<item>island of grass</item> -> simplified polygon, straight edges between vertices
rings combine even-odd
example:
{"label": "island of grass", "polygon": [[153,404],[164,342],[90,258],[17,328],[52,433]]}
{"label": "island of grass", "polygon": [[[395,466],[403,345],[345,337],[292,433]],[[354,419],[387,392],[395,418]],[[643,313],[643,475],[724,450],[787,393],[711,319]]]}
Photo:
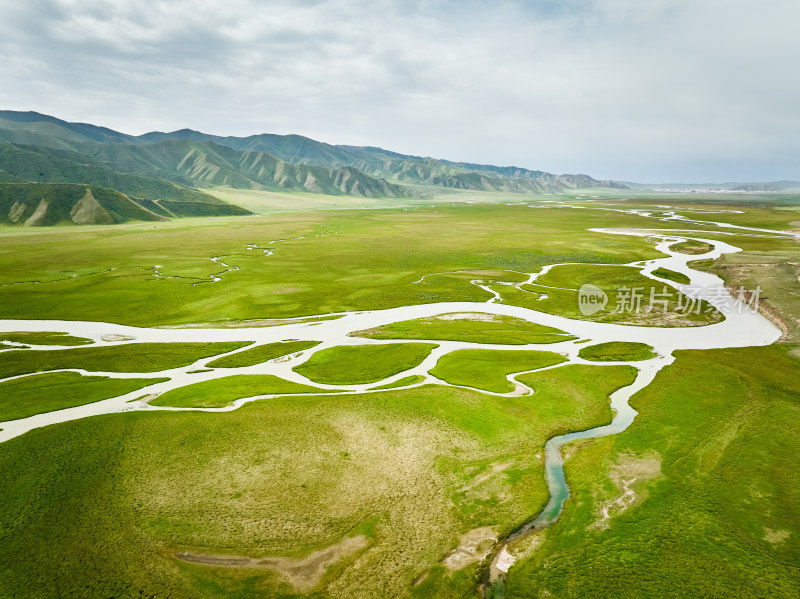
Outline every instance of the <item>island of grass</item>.
{"label": "island of grass", "polygon": [[150,385],[169,380],[168,378],[112,378],[100,376],[85,376],[72,372],[56,372],[18,378],[0,383],[0,421],[14,420],[52,411],[78,406],[126,394]]}
{"label": "island of grass", "polygon": [[15,349],[29,349],[28,346],[11,345],[11,344],[0,342],[0,350]]}
{"label": "island of grass", "polygon": [[326,390],[285,380],[273,375],[235,375],[192,384],[165,392],[148,403],[155,406],[186,407],[201,407],[216,408],[229,406],[237,399],[263,395],[319,393],[332,392]]}
{"label": "island of grass", "polygon": [[222,342],[220,343],[141,343],[74,349],[52,350],[32,350],[7,351],[0,353],[0,378],[59,369],[80,369],[97,372],[156,372],[189,365],[200,359],[232,351],[250,344],[252,342]]}
{"label": "island of grass", "polygon": [[281,342],[262,345],[226,356],[217,359],[207,363],[207,366],[213,368],[233,368],[250,366],[264,362],[311,348],[319,344],[319,341],[292,341],[288,342]]}
{"label": "island of grass", "polygon": [[94,343],[92,339],[73,336],[63,332],[10,332],[6,333],[0,333],[0,341],[5,341],[35,345],[49,345],[70,346],[85,345]]}
{"label": "island of grass", "polygon": [[451,384],[476,388],[498,393],[506,393],[514,391],[515,385],[507,380],[507,376],[514,373],[535,370],[564,362],[567,358],[552,352],[515,350],[497,350],[467,349],[452,352],[441,357],[430,373],[440,379]]}
{"label": "island of grass", "polygon": [[691,281],[687,275],[668,269],[662,267],[653,271],[651,275],[664,279],[670,280],[679,284],[688,285]]}
{"label": "island of grass", "polygon": [[643,343],[629,342],[607,342],[582,348],[579,352],[579,357],[586,360],[602,362],[621,362],[649,360],[657,356],[653,347]]}
{"label": "island of grass", "polygon": [[475,312],[441,314],[437,316],[398,322],[371,329],[353,332],[351,336],[379,339],[414,339],[447,340],[480,343],[519,345],[552,343],[574,339],[574,337],[558,329],[530,322],[514,317]]}
{"label": "island of grass", "polygon": [[398,343],[394,344],[359,345],[353,346],[339,346],[318,351],[310,357],[308,361],[294,368],[295,371],[313,381],[326,384],[365,384],[379,381],[419,365],[438,345],[422,343]]}
{"label": "island of grass", "polygon": [[670,250],[689,255],[697,255],[704,254],[713,250],[713,246],[707,242],[696,240],[686,240],[688,241],[679,242],[670,246]]}

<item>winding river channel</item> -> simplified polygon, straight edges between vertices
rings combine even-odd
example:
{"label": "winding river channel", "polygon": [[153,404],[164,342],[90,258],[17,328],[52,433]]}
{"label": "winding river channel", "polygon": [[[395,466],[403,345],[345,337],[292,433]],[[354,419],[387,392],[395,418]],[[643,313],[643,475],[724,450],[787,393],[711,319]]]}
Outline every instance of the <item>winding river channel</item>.
{"label": "winding river channel", "polygon": [[[719,277],[692,269],[688,263],[693,260],[714,259],[723,254],[742,251],[729,243],[704,238],[695,230],[641,228],[637,229],[592,229],[601,234],[641,236],[652,242],[667,257],[630,263],[647,276],[673,288],[704,299],[720,309],[726,317],[720,322],[705,326],[671,328],[610,324],[573,319],[501,303],[497,294],[477,281],[472,282],[494,294],[487,302],[450,302],[324,315],[325,319],[304,318],[271,326],[141,328],[101,322],[44,320],[0,320],[0,332],[58,331],[95,340],[92,347],[147,342],[197,342],[252,341],[257,345],[297,339],[322,342],[313,348],[288,357],[248,367],[216,369],[195,373],[220,355],[200,360],[189,366],[152,373],[101,373],[72,369],[66,371],[123,378],[169,377],[169,380],[120,396],[80,406],[0,423],[0,443],[40,427],[103,414],[140,410],[192,410],[212,412],[235,410],[243,404],[268,395],[241,399],[224,408],[174,408],[149,405],[148,399],[175,388],[212,379],[241,374],[270,374],[292,381],[339,393],[371,393],[374,388],[417,374],[423,378],[413,386],[432,383],[448,385],[428,373],[445,353],[467,348],[510,349],[508,345],[485,344],[437,340],[438,347],[419,365],[379,382],[363,385],[324,385],[308,379],[292,370],[319,350],[344,345],[395,343],[403,340],[375,340],[349,336],[353,332],[402,321],[451,313],[503,315],[559,329],[575,336],[572,340],[547,344],[515,345],[513,349],[535,349],[562,353],[568,360],[560,364],[598,364],[581,359],[577,353],[587,345],[614,341],[639,342],[653,346],[657,357],[641,362],[602,362],[608,365],[628,364],[638,370],[634,383],[610,395],[614,416],[611,424],[551,438],[545,447],[545,466],[550,498],[543,512],[495,546],[488,555],[491,584],[504,576],[513,561],[506,544],[556,521],[570,492],[563,471],[562,447],[573,440],[611,435],[625,430],[638,414],[627,402],[637,392],[650,384],[660,370],[674,361],[674,350],[761,346],[776,342],[782,332],[761,314],[744,306],[728,293]],[[701,221],[693,221],[665,208],[661,210],[621,210],[674,225],[704,227],[709,233],[791,235],[787,233]],[[671,245],[689,239],[705,241],[714,248],[703,255],[687,255],[669,249]],[[661,267],[687,275],[690,282],[683,286],[652,274]],[[520,372],[508,376],[517,388],[511,395],[530,394],[534,392],[514,379]],[[529,275],[531,282],[542,272]],[[253,345],[229,353],[253,349]],[[54,348],[33,346],[33,350]],[[564,205],[565,209],[581,206]]]}

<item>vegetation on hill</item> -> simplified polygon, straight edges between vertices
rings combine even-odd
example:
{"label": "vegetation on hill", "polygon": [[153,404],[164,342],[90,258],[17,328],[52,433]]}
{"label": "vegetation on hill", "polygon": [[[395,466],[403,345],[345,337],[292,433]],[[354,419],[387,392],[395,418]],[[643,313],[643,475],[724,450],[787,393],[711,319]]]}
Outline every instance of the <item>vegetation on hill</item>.
{"label": "vegetation on hill", "polygon": [[111,168],[146,176],[153,176],[186,185],[222,185],[242,188],[299,190],[336,195],[342,194],[366,197],[409,197],[415,194],[400,183],[469,190],[551,193],[572,189],[598,187],[626,188],[624,184],[611,181],[598,181],[586,175],[558,175],[522,168],[464,163],[400,154],[379,148],[328,144],[297,135],[262,134],[245,137],[223,137],[185,129],[169,133],[155,132],[136,137],[87,124],[69,123],[46,115],[0,111],[0,138],[19,144],[78,152],[102,162]]}
{"label": "vegetation on hill", "polygon": [[28,182],[51,183],[77,183],[113,189],[130,196],[156,200],[182,201],[226,205],[220,200],[210,195],[162,180],[121,172],[78,153],[49,150],[34,146],[18,146],[0,140],[0,169],[13,176]]}
{"label": "vegetation on hill", "polygon": [[609,181],[598,181],[586,175],[558,175],[515,167],[506,167],[454,162],[425,157],[405,155],[375,147],[366,147],[328,144],[297,135],[285,135],[263,134],[244,137],[226,137],[210,135],[195,131],[184,129],[170,133],[149,133],[139,138],[148,142],[181,139],[195,141],[210,141],[233,149],[257,152],[264,152],[288,162],[327,168],[353,167],[370,176],[408,183],[472,190],[526,192],[556,192],[568,189],[599,187],[625,188],[625,184]]}
{"label": "vegetation on hill", "polygon": [[[112,188],[133,196],[172,202],[187,201],[225,206],[223,201],[191,188],[197,187],[220,186],[249,189],[297,190],[334,195],[350,195],[362,197],[409,197],[416,194],[408,189],[368,175],[348,165],[334,167],[290,163],[260,151],[240,150],[217,144],[210,140],[166,139],[149,143],[124,134],[111,135],[100,128],[78,127],[48,117],[38,122],[33,114],[20,121],[4,119],[10,113],[0,112],[0,158],[0,169],[8,176],[28,181],[84,183]],[[195,211],[185,214],[169,205],[170,216],[206,215]],[[227,214],[219,208],[200,206],[213,215]]]}
{"label": "vegetation on hill", "polygon": [[114,190],[75,184],[54,184],[26,183],[24,184],[0,184],[0,222],[11,224],[24,224],[30,226],[45,226],[68,222],[81,225],[92,224],[113,224],[133,220],[152,221],[165,218],[145,208],[127,196]]}
{"label": "vegetation on hill", "polygon": [[[80,224],[111,224],[134,220],[162,220],[166,217],[197,216],[229,216],[249,214],[247,210],[228,203],[208,194],[169,181],[118,171],[89,157],[69,151],[51,150],[34,146],[19,146],[0,140],[0,222],[41,226],[69,222]],[[92,195],[72,214],[76,204],[88,193]]]}

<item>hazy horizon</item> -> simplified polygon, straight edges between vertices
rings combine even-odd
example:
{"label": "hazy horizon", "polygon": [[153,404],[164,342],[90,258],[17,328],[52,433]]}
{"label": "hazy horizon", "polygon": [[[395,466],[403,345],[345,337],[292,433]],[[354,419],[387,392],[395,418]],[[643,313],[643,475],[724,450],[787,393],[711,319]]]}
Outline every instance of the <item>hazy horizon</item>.
{"label": "hazy horizon", "polygon": [[800,179],[800,81],[791,76],[800,55],[794,24],[800,20],[800,4],[787,0],[709,0],[698,5],[687,0],[571,0],[564,2],[345,1],[261,2],[234,0],[225,3],[135,0],[122,4],[101,0],[37,0],[26,4],[0,0],[0,47],[2,51],[0,105],[10,110],[35,111],[73,122],[86,122],[133,134],[189,128],[218,135],[297,134],[333,144],[376,146],[407,154],[563,173],[586,173],[596,178],[649,183],[763,182]]}

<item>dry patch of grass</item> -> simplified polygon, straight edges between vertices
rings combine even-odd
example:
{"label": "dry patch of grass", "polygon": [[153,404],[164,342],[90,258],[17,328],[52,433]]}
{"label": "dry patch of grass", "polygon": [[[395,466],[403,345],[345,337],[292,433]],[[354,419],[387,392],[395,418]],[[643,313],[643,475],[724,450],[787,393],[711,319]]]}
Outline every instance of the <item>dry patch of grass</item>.
{"label": "dry patch of grass", "polygon": [[772,544],[776,544],[781,543],[787,540],[791,534],[791,531],[785,530],[775,530],[768,528],[764,528],[765,532],[764,539]]}
{"label": "dry patch of grass", "polygon": [[313,552],[304,558],[269,557],[263,558],[251,558],[244,556],[182,552],[174,556],[180,560],[191,563],[209,566],[274,570],[300,593],[307,593],[318,585],[329,567],[339,561],[367,547],[369,541],[365,535],[344,538],[334,545]]}
{"label": "dry patch of grass", "polygon": [[611,519],[620,514],[635,504],[643,501],[646,496],[646,482],[661,476],[661,456],[653,450],[647,456],[639,458],[633,455],[622,454],[617,457],[617,462],[609,468],[608,476],[621,494],[611,500],[599,502],[597,507],[598,513],[598,519],[588,528],[597,528],[604,529],[609,528]]}
{"label": "dry patch of grass", "polygon": [[486,555],[497,539],[497,532],[492,527],[483,527],[471,530],[461,536],[459,546],[448,553],[443,562],[446,567],[451,570],[460,570],[471,564],[481,561]]}

